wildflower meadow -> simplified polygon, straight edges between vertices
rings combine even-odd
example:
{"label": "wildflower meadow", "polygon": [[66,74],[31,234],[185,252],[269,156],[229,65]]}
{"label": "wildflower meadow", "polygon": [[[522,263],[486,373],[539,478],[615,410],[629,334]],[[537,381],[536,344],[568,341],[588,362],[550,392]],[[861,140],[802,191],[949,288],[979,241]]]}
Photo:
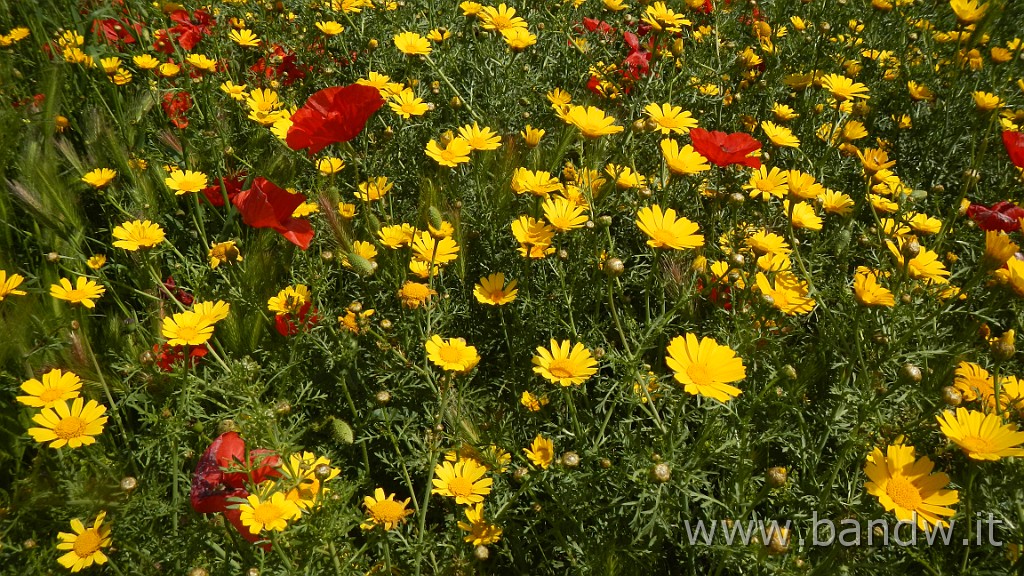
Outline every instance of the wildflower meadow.
{"label": "wildflower meadow", "polygon": [[217,575],[651,575],[660,574],[985,575],[1024,573],[1024,366],[1015,344],[1024,309],[1024,2],[1013,0],[327,0],[10,0],[0,10],[0,574]]}

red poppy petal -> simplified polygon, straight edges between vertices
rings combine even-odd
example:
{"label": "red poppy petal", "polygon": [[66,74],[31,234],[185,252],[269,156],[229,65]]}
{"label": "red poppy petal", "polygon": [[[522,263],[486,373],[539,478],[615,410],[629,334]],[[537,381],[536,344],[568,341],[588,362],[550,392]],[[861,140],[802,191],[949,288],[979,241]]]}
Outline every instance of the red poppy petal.
{"label": "red poppy petal", "polygon": [[1009,131],[1002,131],[1002,138],[1004,145],[1014,165],[1019,168],[1024,168],[1024,133]]}
{"label": "red poppy petal", "polygon": [[310,154],[315,154],[329,144],[349,141],[361,133],[370,117],[383,106],[384,101],[376,88],[357,84],[327,88],[312,95],[303,106],[292,115],[292,124],[286,138],[287,145],[294,150],[308,148]]}

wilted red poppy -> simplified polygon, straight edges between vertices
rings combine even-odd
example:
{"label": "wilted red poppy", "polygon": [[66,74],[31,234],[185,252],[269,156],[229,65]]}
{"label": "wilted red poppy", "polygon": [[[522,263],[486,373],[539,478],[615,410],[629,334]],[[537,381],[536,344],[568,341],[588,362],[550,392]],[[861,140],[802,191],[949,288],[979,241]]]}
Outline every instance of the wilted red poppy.
{"label": "wilted red poppy", "polygon": [[215,439],[200,458],[193,477],[190,494],[191,505],[197,513],[224,513],[226,517],[247,540],[254,542],[259,539],[259,535],[254,535],[240,522],[240,514],[237,508],[229,508],[234,499],[243,499],[250,495],[245,486],[246,480],[256,484],[281,476],[278,469],[281,464],[279,456],[272,451],[259,449],[247,452],[245,443],[237,432],[226,432]]}
{"label": "wilted red poppy", "polygon": [[328,88],[315,93],[291,117],[292,125],[287,133],[286,144],[295,151],[307,148],[311,156],[330,144],[349,141],[361,133],[370,117],[383,105],[384,101],[377,89],[369,86],[355,84],[346,86]]}
{"label": "wilted red poppy", "polygon": [[1000,201],[989,207],[978,204],[971,204],[967,211],[967,215],[984,231],[1003,231],[1008,233],[1020,229],[1020,219],[1024,218],[1024,208],[1008,202]]}
{"label": "wilted red poppy", "polygon": [[315,326],[319,319],[317,309],[311,309],[311,302],[307,302],[294,314],[278,314],[275,318],[275,326],[278,332],[283,336],[287,337],[295,335],[301,330],[307,330]]}
{"label": "wilted red poppy", "polygon": [[174,364],[184,361],[187,354],[188,360],[187,366],[193,367],[197,364],[200,358],[205,357],[208,352],[207,348],[203,346],[171,346],[166,343],[162,343],[153,345],[153,352],[156,357],[156,364],[163,372],[170,372],[173,368]]}
{"label": "wilted red poppy", "polygon": [[222,190],[222,186],[227,195],[229,201],[233,202],[233,198],[241,192],[246,173],[242,172],[237,174],[222,177],[212,185],[200,190],[205,197],[214,207],[221,207],[225,205]]}
{"label": "wilted red poppy", "polygon": [[694,149],[713,163],[720,167],[724,167],[734,164],[740,164],[753,168],[761,168],[760,158],[747,156],[753,152],[761,148],[761,143],[746,133],[739,132],[729,134],[718,131],[710,132],[700,128],[694,128],[690,131],[690,135]]}
{"label": "wilted red poppy", "polygon": [[192,100],[190,95],[186,90],[173,93],[166,93],[163,98],[162,106],[166,114],[175,127],[179,129],[186,129],[189,123],[187,116],[185,114],[192,106]]}
{"label": "wilted red poppy", "polygon": [[309,220],[291,217],[295,209],[306,200],[305,196],[288,192],[262,177],[256,177],[249,189],[235,195],[231,201],[241,214],[244,223],[255,228],[272,228],[305,251],[315,234]]}
{"label": "wilted red poppy", "polygon": [[94,20],[93,25],[93,31],[97,34],[101,34],[108,44],[116,45],[120,43],[129,44],[135,43],[136,39],[131,32],[132,29],[137,34],[141,33],[142,25],[139,23],[128,24],[128,22],[111,18],[103,19]]}
{"label": "wilted red poppy", "polygon": [[297,55],[293,52],[285,49],[276,43],[271,49],[269,55],[259,60],[249,69],[258,74],[263,74],[268,80],[280,82],[284,86],[289,86],[295,82],[304,79],[307,73],[312,70],[312,66],[299,64]]}
{"label": "wilted red poppy", "polygon": [[1024,168],[1024,133],[1009,131],[1002,131],[1002,138],[1004,145],[1014,165],[1019,168]]}

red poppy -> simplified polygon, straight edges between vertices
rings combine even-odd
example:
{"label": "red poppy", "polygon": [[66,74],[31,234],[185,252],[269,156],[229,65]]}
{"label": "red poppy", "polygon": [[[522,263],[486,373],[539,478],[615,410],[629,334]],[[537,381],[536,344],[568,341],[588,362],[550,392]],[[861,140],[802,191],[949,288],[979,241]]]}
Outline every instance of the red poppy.
{"label": "red poppy", "polygon": [[1009,131],[1002,131],[1002,140],[1013,164],[1019,168],[1024,168],[1024,133]]}
{"label": "red poppy", "polygon": [[215,439],[200,458],[193,477],[190,494],[191,505],[197,513],[222,513],[249,542],[259,541],[259,534],[254,535],[241,523],[239,509],[228,507],[250,495],[244,484],[250,480],[254,484],[282,476],[278,470],[281,464],[279,456],[272,451],[259,449],[247,452],[245,443],[237,432],[226,432]]}
{"label": "red poppy", "polygon": [[172,371],[174,364],[185,361],[186,354],[188,358],[188,366],[193,367],[198,363],[199,359],[206,356],[208,352],[207,348],[200,346],[171,346],[166,343],[153,345],[153,352],[156,357],[155,363],[162,371],[167,372]]}
{"label": "red poppy", "polygon": [[169,30],[184,51],[191,51],[205,35],[210,35],[215,22],[210,14],[201,9],[193,12],[191,16],[184,10],[177,10],[170,15],[171,20],[177,24]]}
{"label": "red poppy", "polygon": [[370,117],[383,105],[384,101],[377,89],[369,86],[355,84],[347,86],[333,87],[316,92],[291,117],[292,125],[287,133],[286,144],[295,151],[307,148],[310,155],[315,154],[330,144],[349,141],[361,133]]}
{"label": "red poppy", "polygon": [[276,43],[272,48],[269,55],[259,60],[249,69],[258,74],[262,74],[269,80],[277,80],[284,86],[289,86],[295,82],[304,79],[307,73],[312,70],[312,66],[299,64],[297,55],[293,52],[285,49]]}
{"label": "red poppy", "polygon": [[129,24],[125,21],[110,18],[106,19],[93,20],[93,32],[102,36],[108,44],[117,45],[120,43],[128,44],[132,44],[136,42],[136,38],[132,35],[131,30],[134,29],[135,34],[141,33],[142,25],[139,23]]}
{"label": "red poppy", "polygon": [[192,106],[192,100],[188,91],[180,91],[173,93],[166,93],[163,98],[162,106],[166,114],[175,127],[179,129],[186,129],[189,123],[186,113]]}
{"label": "red poppy", "polygon": [[225,206],[223,189],[226,193],[229,201],[233,202],[233,198],[242,192],[243,183],[246,176],[245,172],[240,173],[223,177],[212,185],[201,190],[204,197],[215,207],[222,207]]}
{"label": "red poppy", "polygon": [[255,228],[272,228],[303,250],[307,249],[314,234],[311,224],[308,220],[291,216],[295,209],[306,200],[305,196],[288,192],[262,177],[257,177],[249,189],[239,193],[230,199],[232,203],[240,212],[244,223]]}
{"label": "red poppy", "polygon": [[275,327],[281,335],[287,337],[295,335],[301,330],[308,330],[314,326],[319,321],[318,312],[315,308],[311,310],[311,302],[306,302],[295,314],[278,314],[275,318]]}
{"label": "red poppy", "polygon": [[176,283],[172,275],[165,280],[164,285],[166,292],[161,292],[161,298],[165,297],[167,293],[172,293],[175,299],[184,306],[191,306],[194,300],[193,296],[183,289],[177,287]]}
{"label": "red poppy", "polygon": [[760,158],[748,156],[753,152],[761,148],[761,143],[746,133],[739,132],[729,134],[718,131],[710,132],[700,128],[695,128],[689,131],[694,149],[713,163],[720,167],[724,167],[734,164],[740,164],[753,168],[761,168]]}
{"label": "red poppy", "polygon": [[1024,208],[1008,202],[1002,201],[994,204],[990,207],[979,204],[971,204],[967,211],[967,215],[984,231],[1003,231],[1008,233],[1020,229],[1020,219],[1024,218]]}

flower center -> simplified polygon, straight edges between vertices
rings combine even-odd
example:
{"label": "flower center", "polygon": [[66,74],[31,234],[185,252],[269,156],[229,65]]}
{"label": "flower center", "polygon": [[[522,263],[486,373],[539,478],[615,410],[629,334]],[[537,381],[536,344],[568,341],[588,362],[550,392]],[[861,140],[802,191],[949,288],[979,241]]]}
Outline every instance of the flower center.
{"label": "flower center", "polygon": [[45,403],[50,403],[54,402],[62,397],[65,391],[65,390],[58,388],[50,388],[45,390],[38,396],[39,400]]}
{"label": "flower center", "polygon": [[460,350],[453,346],[447,345],[440,347],[438,351],[439,356],[445,363],[454,364],[461,364],[462,360],[462,355]]}
{"label": "flower center", "polygon": [[282,517],[282,510],[278,505],[271,503],[263,503],[254,510],[253,518],[261,524],[266,525],[272,523]]}
{"label": "flower center", "polygon": [[654,239],[660,243],[668,245],[676,241],[676,237],[674,233],[666,229],[660,228],[652,231],[652,235]]}
{"label": "flower center", "polygon": [[68,301],[73,302],[79,302],[88,298],[84,290],[76,289],[71,290],[67,292],[66,297]]}
{"label": "flower center", "polygon": [[557,378],[571,378],[574,374],[571,368],[572,368],[565,360],[559,359],[555,359],[549,364],[548,371]]}
{"label": "flower center", "polygon": [[699,387],[712,385],[714,381],[707,366],[703,364],[693,363],[686,368],[686,373],[694,384]]}
{"label": "flower center", "polygon": [[448,490],[457,497],[467,497],[473,495],[473,482],[462,476],[456,476],[449,481],[448,486]]}
{"label": "flower center", "polygon": [[922,499],[918,488],[911,483],[910,480],[900,475],[897,475],[890,478],[886,488],[886,493],[897,505],[904,509],[913,511],[918,509],[922,503]]}
{"label": "flower center", "polygon": [[78,535],[73,546],[73,551],[81,558],[87,558],[99,550],[102,540],[96,529],[89,529]]}
{"label": "flower center", "polygon": [[66,440],[83,436],[86,428],[86,422],[81,418],[74,416],[68,416],[60,421],[53,429],[54,434],[59,438]]}
{"label": "flower center", "polygon": [[179,326],[177,333],[177,338],[184,340],[191,340],[195,339],[198,334],[198,330],[196,326],[190,325]]}
{"label": "flower center", "polygon": [[994,452],[992,444],[988,439],[975,436],[968,436],[963,438],[958,442],[961,446],[963,448],[972,453],[990,453]]}
{"label": "flower center", "polygon": [[394,523],[400,521],[404,516],[404,506],[396,501],[386,499],[378,502],[374,505],[371,512],[373,516],[377,521],[382,522]]}

